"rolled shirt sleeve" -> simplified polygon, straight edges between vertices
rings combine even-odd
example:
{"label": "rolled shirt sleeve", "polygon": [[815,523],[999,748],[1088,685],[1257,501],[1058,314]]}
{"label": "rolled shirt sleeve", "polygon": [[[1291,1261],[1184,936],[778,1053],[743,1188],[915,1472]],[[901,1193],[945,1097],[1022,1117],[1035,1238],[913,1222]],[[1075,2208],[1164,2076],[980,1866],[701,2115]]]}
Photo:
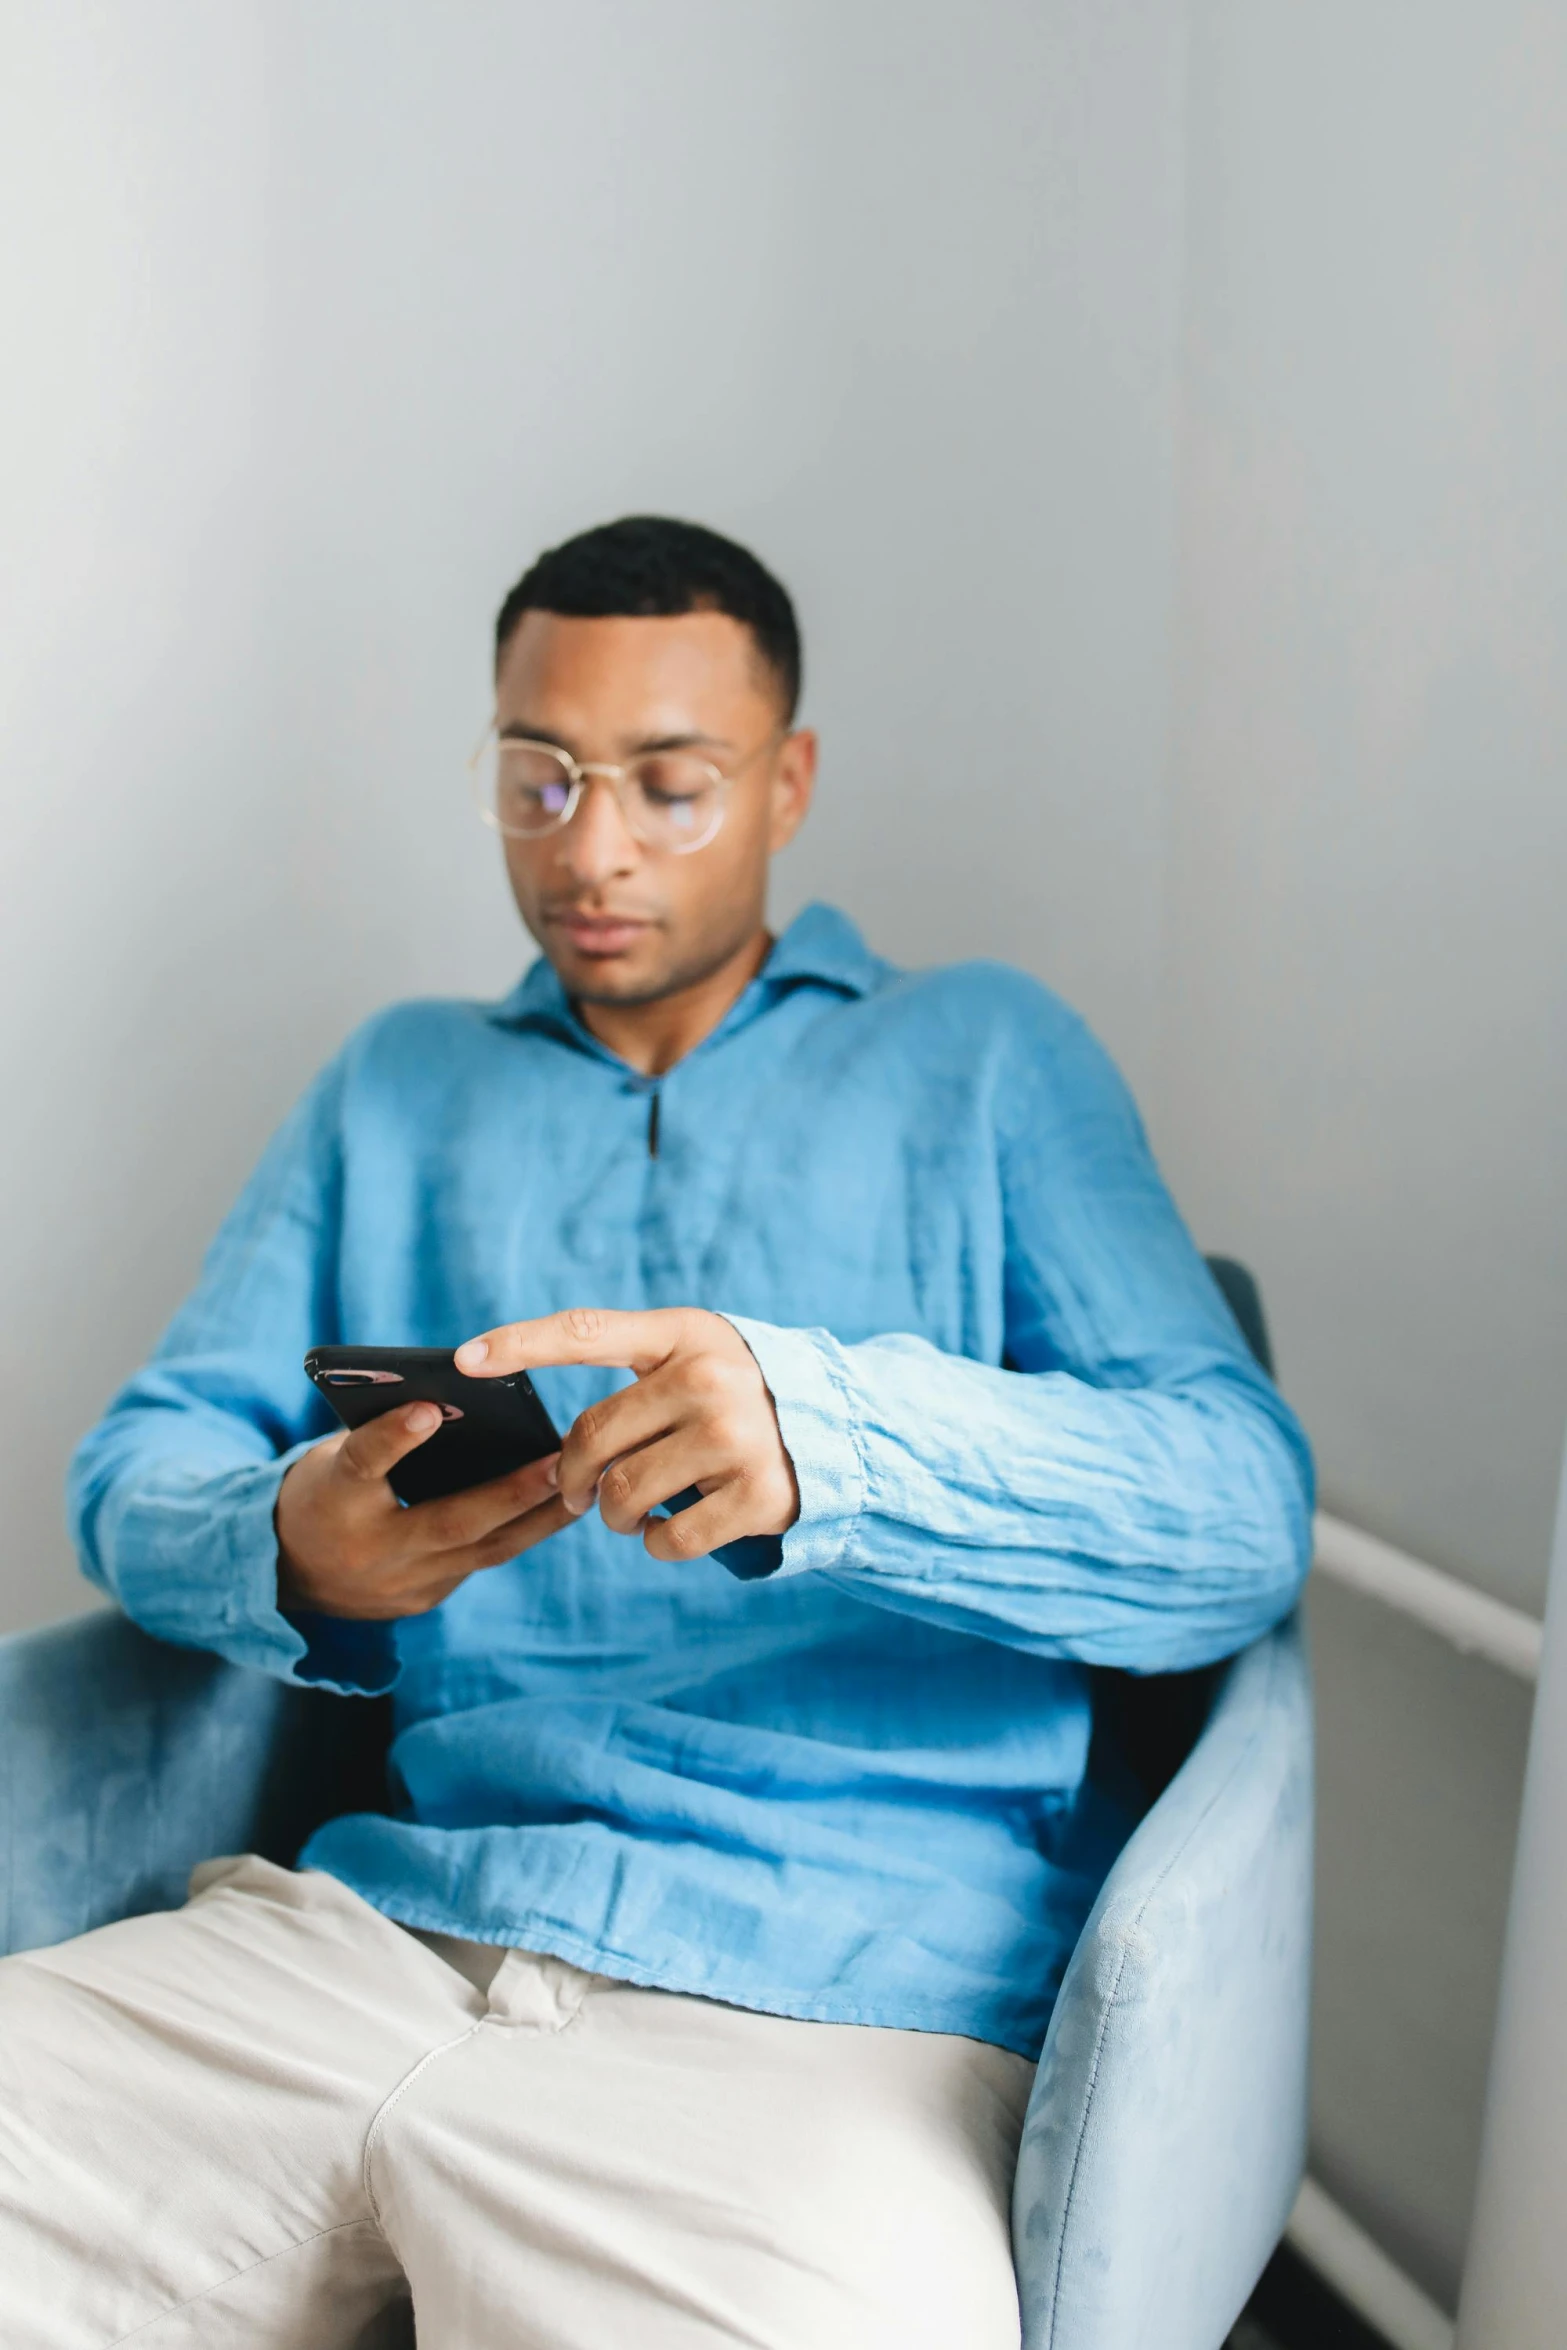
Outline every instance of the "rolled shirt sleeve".
{"label": "rolled shirt sleeve", "polygon": [[1143,1671],[1184,1670],[1231,1652],[1289,1612],[1308,1564],[1312,1480],[1309,1450],[1296,1418],[1251,1357],[1164,1187],[1123,1083],[1082,1024],[1069,1016],[1034,1048],[1003,1090],[998,1139],[1006,1228],[1006,1364],[987,1364],[944,1353],[922,1338],[894,1333],[846,1346],[824,1330],[792,1330],[731,1316],[761,1366],[800,1485],[801,1514],[782,1540],[780,1574],[820,1573],[874,1602],[1037,1652]]}
{"label": "rolled shirt sleeve", "polygon": [[76,1452],[68,1483],[68,1514],[85,1572],[150,1633],[283,1678],[356,1694],[375,1694],[391,1686],[399,1670],[393,1625],[343,1622],[284,1612],[278,1604],[275,1505],[286,1471],[332,1423],[301,1367],[308,1345],[332,1333],[332,1253],[335,1242],[338,1070],[335,1064],[319,1079],[278,1133],[208,1254],[200,1280],[145,1369],[128,1383]]}

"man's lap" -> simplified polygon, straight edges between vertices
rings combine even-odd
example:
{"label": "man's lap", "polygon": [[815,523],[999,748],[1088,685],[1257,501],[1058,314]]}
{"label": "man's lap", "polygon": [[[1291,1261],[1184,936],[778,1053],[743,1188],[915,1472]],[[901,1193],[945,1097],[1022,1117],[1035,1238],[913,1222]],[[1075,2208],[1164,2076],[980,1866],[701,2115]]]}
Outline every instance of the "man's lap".
{"label": "man's lap", "polygon": [[1005,2215],[1030,2066],[1008,2052],[947,2036],[791,2021],[613,1982],[519,1951],[503,1960],[488,1993],[331,1878],[250,1860],[216,1864],[190,1906],[0,1964],[0,2315],[15,2350],[90,2350],[120,2341],[369,2350],[414,2294],[422,2350],[597,2350],[616,2338],[653,2350],[746,2343],[758,2350],[1015,2349],[1018,2329]]}

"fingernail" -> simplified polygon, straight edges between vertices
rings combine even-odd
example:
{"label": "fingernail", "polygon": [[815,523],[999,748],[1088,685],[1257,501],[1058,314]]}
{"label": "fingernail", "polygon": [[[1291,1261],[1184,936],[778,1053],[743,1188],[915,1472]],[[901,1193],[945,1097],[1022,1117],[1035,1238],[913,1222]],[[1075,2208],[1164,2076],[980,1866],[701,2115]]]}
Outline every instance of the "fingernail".
{"label": "fingernail", "polygon": [[426,1434],[441,1424],[441,1414],[438,1407],[429,1403],[421,1403],[411,1408],[407,1415],[406,1424],[411,1433]]}
{"label": "fingernail", "polygon": [[454,1361],[458,1371],[471,1372],[478,1368],[487,1359],[489,1350],[486,1342],[480,1337],[464,1343],[455,1352]]}
{"label": "fingernail", "polygon": [[559,1454],[548,1459],[543,1465],[543,1474],[546,1485],[551,1489],[557,1489],[559,1482]]}

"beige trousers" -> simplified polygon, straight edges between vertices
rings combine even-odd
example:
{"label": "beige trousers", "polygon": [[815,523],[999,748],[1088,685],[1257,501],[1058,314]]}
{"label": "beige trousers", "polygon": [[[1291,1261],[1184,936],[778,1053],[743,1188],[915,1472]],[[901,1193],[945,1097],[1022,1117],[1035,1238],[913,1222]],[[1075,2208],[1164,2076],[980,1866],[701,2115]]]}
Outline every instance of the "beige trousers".
{"label": "beige trousers", "polygon": [[326,1874],[289,1872],[252,1857],[205,1866],[183,1911],[125,1921],[57,1948],[0,1961],[0,2341],[7,2350],[188,2350],[369,2350],[412,2340],[430,2350],[1016,2350],[1019,2325],[1006,2214],[1031,2067],[1020,2057],[958,2037],[787,2020],[591,1976],[558,1959],[438,1945],[395,1926]]}

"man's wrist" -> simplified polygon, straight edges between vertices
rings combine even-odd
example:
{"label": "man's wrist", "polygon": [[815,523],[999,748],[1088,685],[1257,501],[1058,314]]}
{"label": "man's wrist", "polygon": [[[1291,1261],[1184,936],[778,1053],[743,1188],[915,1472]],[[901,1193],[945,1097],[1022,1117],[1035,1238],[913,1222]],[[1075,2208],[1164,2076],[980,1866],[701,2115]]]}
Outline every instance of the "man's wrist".
{"label": "man's wrist", "polygon": [[850,1528],[863,1510],[866,1490],[864,1465],[857,1434],[856,1409],[842,1349],[827,1331],[786,1328],[736,1315],[726,1315],[757,1361],[772,1400],[800,1492],[800,1515],[782,1538],[781,1574],[841,1563]]}

